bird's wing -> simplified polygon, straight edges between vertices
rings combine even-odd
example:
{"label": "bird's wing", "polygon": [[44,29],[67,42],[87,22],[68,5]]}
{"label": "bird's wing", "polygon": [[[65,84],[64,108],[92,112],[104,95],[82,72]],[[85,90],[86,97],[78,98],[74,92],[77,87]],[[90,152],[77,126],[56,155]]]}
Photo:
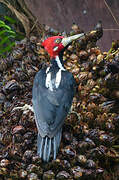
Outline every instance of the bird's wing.
{"label": "bird's wing", "polygon": [[72,75],[68,72],[63,72],[65,75],[62,77],[64,78],[61,83],[61,86],[57,89],[53,91],[51,91],[47,88],[45,86],[45,80],[46,76],[43,70],[42,70],[38,72],[35,78],[33,88],[33,97],[32,102],[33,100],[33,106],[35,115],[36,125],[37,123],[38,130],[42,137],[43,137],[47,135],[52,138],[55,134],[61,127],[68,112],[71,106],[72,101],[74,93],[74,79]]}

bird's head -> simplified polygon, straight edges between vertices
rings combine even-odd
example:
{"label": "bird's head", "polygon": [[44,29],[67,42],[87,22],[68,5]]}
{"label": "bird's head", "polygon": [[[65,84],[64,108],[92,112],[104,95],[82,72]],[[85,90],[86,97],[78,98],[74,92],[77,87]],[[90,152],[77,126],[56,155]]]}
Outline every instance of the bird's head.
{"label": "bird's head", "polygon": [[60,52],[69,44],[74,40],[75,40],[85,35],[83,34],[85,33],[81,33],[81,34],[74,35],[69,37],[58,36],[54,36],[50,37],[43,41],[45,42],[42,43],[42,47],[43,45],[44,47],[49,54],[51,58],[54,58],[59,55]]}

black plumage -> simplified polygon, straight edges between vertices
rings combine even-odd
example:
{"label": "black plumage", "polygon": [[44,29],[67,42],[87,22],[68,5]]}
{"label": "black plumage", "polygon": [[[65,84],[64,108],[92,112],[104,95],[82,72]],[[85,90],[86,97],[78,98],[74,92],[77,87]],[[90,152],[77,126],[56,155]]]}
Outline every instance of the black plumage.
{"label": "black plumage", "polygon": [[[53,87],[53,91],[51,91],[45,86],[46,74],[46,68],[45,68],[43,69],[42,69],[36,74],[33,87],[33,100],[32,98],[33,103],[33,107],[35,115],[35,118],[38,130],[38,151],[37,153],[42,157],[44,161],[48,161],[50,157],[50,155],[51,151],[55,160],[56,158],[56,153],[59,147],[60,141],[61,140],[62,126],[64,122],[66,116],[71,106],[74,93],[75,85],[75,81],[72,74],[70,72],[66,71],[61,71],[62,75],[61,82],[58,88]],[[54,79],[57,72],[58,72],[59,68],[55,62],[55,60],[52,60],[52,65],[50,69],[52,75],[51,79],[53,85]]]}
{"label": "black plumage", "polygon": [[69,72],[64,69],[63,62],[63,52],[72,41],[83,36],[84,36],[83,32],[82,34],[80,34],[65,38],[66,37],[60,36],[55,36],[47,38],[42,44],[45,48],[49,54],[51,58],[51,65],[50,67],[46,67],[42,69],[36,74],[33,86],[32,96],[33,106],[35,116],[35,120],[37,125],[38,130],[37,147],[37,154],[45,161],[49,161],[51,153],[53,157],[53,159],[56,159],[56,154],[58,150],[60,144],[62,131],[62,126],[71,106],[74,94],[76,84],[73,75]]}

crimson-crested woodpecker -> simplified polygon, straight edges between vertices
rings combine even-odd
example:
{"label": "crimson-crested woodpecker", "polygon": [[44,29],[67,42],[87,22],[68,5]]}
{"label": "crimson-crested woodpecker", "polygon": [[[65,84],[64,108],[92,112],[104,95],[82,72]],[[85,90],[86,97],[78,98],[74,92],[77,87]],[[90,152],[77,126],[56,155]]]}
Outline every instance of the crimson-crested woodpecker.
{"label": "crimson-crested woodpecker", "polygon": [[73,97],[74,95],[74,91],[75,81],[72,74],[65,69],[63,65],[63,53],[65,49],[72,41],[77,39],[83,36],[85,34],[81,33],[83,34],[78,34],[73,36],[67,37],[59,36],[55,36],[47,38],[42,44],[51,57],[51,64],[50,66],[40,70],[36,75],[35,78],[33,86],[33,91],[32,93],[33,97],[32,99],[33,103],[33,107],[35,115],[35,119],[38,130],[37,145],[37,153],[44,161],[48,162],[51,154],[52,154],[54,160],[55,158],[56,160],[56,154],[58,150],[60,144],[62,131],[62,126],[64,122],[66,116],[71,106]]}

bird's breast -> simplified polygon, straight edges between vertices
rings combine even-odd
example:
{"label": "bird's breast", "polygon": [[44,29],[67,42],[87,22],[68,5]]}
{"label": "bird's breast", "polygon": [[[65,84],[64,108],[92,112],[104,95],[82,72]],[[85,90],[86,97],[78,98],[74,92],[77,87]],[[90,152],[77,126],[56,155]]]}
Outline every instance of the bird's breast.
{"label": "bird's breast", "polygon": [[59,88],[62,78],[62,71],[64,70],[60,69],[55,73],[50,71],[49,70],[49,66],[46,70],[46,78],[45,83],[46,89],[47,87],[50,91],[57,90],[55,89]]}

